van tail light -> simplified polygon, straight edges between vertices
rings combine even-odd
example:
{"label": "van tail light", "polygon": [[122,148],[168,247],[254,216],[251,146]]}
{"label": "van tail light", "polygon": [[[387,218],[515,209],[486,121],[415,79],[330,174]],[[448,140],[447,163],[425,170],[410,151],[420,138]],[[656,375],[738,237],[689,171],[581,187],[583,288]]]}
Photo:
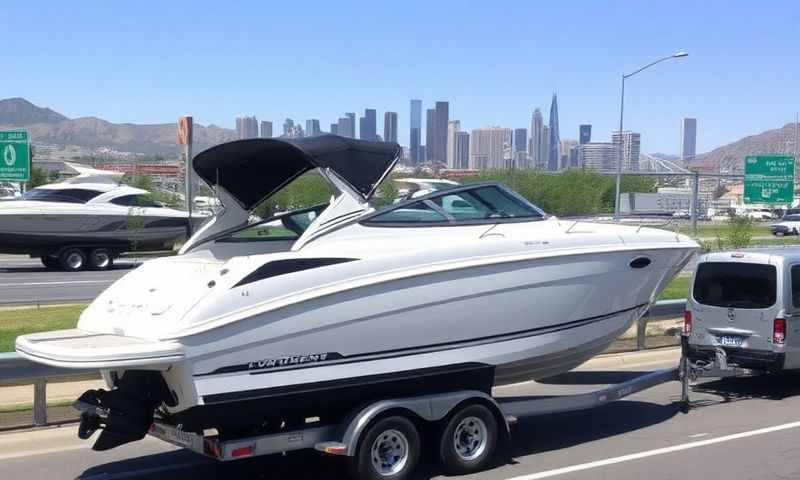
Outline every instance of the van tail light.
{"label": "van tail light", "polygon": [[691,333],[692,329],[692,312],[688,310],[687,309],[684,313],[683,333],[684,335],[688,335]]}
{"label": "van tail light", "polygon": [[777,318],[774,320],[773,333],[773,343],[778,345],[782,345],[785,343],[786,335],[786,320],[782,318]]}

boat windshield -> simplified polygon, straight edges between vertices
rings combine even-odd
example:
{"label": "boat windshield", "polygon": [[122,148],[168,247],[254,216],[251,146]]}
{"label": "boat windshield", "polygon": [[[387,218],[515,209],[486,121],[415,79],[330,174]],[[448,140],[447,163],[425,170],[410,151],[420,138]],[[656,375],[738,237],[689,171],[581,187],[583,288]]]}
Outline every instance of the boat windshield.
{"label": "boat windshield", "polygon": [[26,200],[67,203],[76,203],[83,204],[103,193],[95,190],[74,188],[72,189],[54,189],[36,188],[27,192],[23,195],[23,199]]}

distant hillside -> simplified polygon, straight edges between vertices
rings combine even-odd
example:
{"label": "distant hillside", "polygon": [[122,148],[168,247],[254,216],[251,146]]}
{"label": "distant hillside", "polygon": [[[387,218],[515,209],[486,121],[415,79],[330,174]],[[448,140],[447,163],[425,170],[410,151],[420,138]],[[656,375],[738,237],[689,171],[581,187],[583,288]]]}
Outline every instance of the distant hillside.
{"label": "distant hillside", "polygon": [[719,147],[709,152],[697,156],[693,165],[702,168],[715,170],[719,168],[722,172],[738,173],[743,171],[744,158],[749,155],[769,153],[782,153],[793,154],[795,150],[794,142],[795,130],[795,123],[789,123],[779,129],[769,130],[756,135],[749,136],[732,143]]}
{"label": "distant hillside", "polygon": [[[32,141],[54,144],[77,145],[91,148],[108,147],[116,150],[154,154],[174,154],[177,149],[177,123],[145,125],[131,124],[117,124],[93,117],[70,119],[52,110],[39,107],[22,98],[0,99],[0,128],[17,127],[25,127],[30,132]],[[195,123],[194,134],[195,150],[198,151],[207,147],[235,139],[236,135],[235,131],[214,126],[205,127]]]}

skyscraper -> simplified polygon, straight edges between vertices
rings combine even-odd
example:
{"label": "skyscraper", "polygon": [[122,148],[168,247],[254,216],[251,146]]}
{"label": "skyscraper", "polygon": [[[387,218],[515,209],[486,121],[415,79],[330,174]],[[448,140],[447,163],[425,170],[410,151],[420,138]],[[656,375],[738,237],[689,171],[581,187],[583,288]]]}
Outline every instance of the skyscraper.
{"label": "skyscraper", "polygon": [[258,138],[258,122],[255,116],[244,116],[236,118],[236,127],[238,139]]}
{"label": "skyscraper", "polygon": [[591,130],[592,126],[589,124],[583,124],[579,126],[579,145],[583,145],[583,144],[591,142]]}
{"label": "skyscraper", "polygon": [[537,108],[533,113],[531,119],[530,138],[528,150],[531,161],[531,168],[541,169],[543,170],[547,168],[546,155],[546,145],[547,139],[544,135],[543,131],[544,127],[541,111]]}
{"label": "skyscraper", "polygon": [[514,130],[514,164],[516,168],[524,169],[529,168],[528,162],[527,145],[528,141],[527,136],[527,128],[518,128]]}
{"label": "skyscraper", "polygon": [[457,131],[455,133],[454,164],[453,168],[460,169],[469,169],[470,147],[470,136],[468,132]]}
{"label": "skyscraper", "polygon": [[349,119],[349,121],[347,124],[348,128],[346,131],[346,135],[350,138],[356,138],[356,114],[351,112],[345,113],[345,117]]}
{"label": "skyscraper", "polygon": [[306,129],[305,136],[316,136],[321,134],[320,124],[318,119],[307,119],[306,122]]}
{"label": "skyscraper", "polygon": [[435,150],[435,160],[441,163],[446,163],[447,159],[447,133],[449,118],[449,102],[445,101],[437,101],[435,104],[435,123],[434,132],[435,142],[434,146]]}
{"label": "skyscraper", "polygon": [[262,121],[261,123],[261,127],[260,134],[261,138],[272,138],[273,136],[273,125],[271,121]]}
{"label": "skyscraper", "polygon": [[426,152],[425,159],[427,163],[435,160],[436,151],[435,142],[436,113],[435,109],[426,109],[426,137],[425,152]]}
{"label": "skyscraper", "polygon": [[578,162],[582,164],[583,168],[589,170],[595,170],[599,172],[611,172],[615,171],[615,161],[617,154],[616,146],[612,143],[595,143],[589,142],[578,147]]}
{"label": "skyscraper", "polygon": [[398,131],[397,128],[398,116],[396,112],[392,112],[386,111],[384,117],[384,129],[383,142],[397,142],[397,135]]}
{"label": "skyscraper", "polygon": [[377,130],[376,109],[364,109],[364,116],[359,118],[359,138],[363,140],[372,141],[376,141],[377,137]]}
{"label": "skyscraper", "polygon": [[550,160],[550,151],[549,146],[550,132],[549,134],[550,128],[546,125],[542,125],[542,153],[541,157],[542,165],[541,170],[549,170]]}
{"label": "skyscraper", "polygon": [[[579,144],[574,140],[569,139],[561,140],[561,145],[560,149],[562,153],[560,161],[560,169],[567,169],[575,166],[571,161],[570,153],[573,148]],[[577,161],[577,155],[576,158]]]}
{"label": "skyscraper", "polygon": [[454,120],[448,122],[447,137],[447,152],[446,156],[448,168],[455,168],[455,150],[456,146],[455,144],[456,138],[455,134],[460,130],[460,121]]}
{"label": "skyscraper", "polygon": [[552,98],[549,121],[549,141],[548,146],[549,150],[548,159],[548,170],[554,171],[559,169],[559,163],[561,156],[560,149],[559,125],[557,99],[555,92]]}
{"label": "skyscraper", "polygon": [[696,151],[696,140],[697,120],[694,118],[684,118],[682,122],[681,135],[681,162],[686,166],[695,159]]}
{"label": "skyscraper", "polygon": [[331,123],[330,126],[330,133],[334,135],[338,135],[338,123]]}
{"label": "skyscraper", "polygon": [[421,135],[421,116],[422,104],[421,100],[413,99],[410,102],[410,135],[409,139],[410,151],[410,157],[412,165],[418,165],[421,161],[420,155]]}
{"label": "skyscraper", "polygon": [[505,169],[509,167],[510,159],[506,157],[507,151],[510,155],[512,140],[512,130],[508,128],[494,127],[486,127],[479,129],[473,129],[470,138],[470,146],[469,150],[470,160],[470,168],[482,170],[485,169]]}
{"label": "skyscraper", "polygon": [[291,136],[290,135],[293,131],[295,125],[293,119],[287,118],[286,118],[283,125],[283,136],[287,137]]}
{"label": "skyscraper", "polygon": [[620,145],[621,142],[622,162],[622,167],[623,171],[639,171],[640,143],[640,134],[635,132],[627,131],[620,132],[616,131],[612,133],[612,143],[617,153],[615,158],[619,159]]}
{"label": "skyscraper", "polygon": [[346,116],[339,118],[338,123],[337,131],[340,136],[351,138],[354,138],[354,134],[351,132],[354,132],[354,117],[349,116],[352,114],[346,114]]}

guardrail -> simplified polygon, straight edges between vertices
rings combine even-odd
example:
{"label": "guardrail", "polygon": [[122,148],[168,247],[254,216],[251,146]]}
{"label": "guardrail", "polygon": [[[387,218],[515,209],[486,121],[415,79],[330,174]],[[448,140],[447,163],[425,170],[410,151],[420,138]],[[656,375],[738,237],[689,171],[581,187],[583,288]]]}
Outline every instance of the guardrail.
{"label": "guardrail", "polygon": [[[48,381],[60,380],[89,375],[98,373],[97,371],[89,370],[64,369],[45,365],[28,360],[15,353],[0,353],[0,385],[17,384],[34,384],[34,391],[33,410],[32,415],[33,425],[40,426],[47,424],[47,403],[46,388]],[[685,299],[659,301],[652,305],[648,312],[643,316],[637,324],[637,351],[645,348],[645,332],[647,324],[652,318],[681,315],[685,307]]]}

